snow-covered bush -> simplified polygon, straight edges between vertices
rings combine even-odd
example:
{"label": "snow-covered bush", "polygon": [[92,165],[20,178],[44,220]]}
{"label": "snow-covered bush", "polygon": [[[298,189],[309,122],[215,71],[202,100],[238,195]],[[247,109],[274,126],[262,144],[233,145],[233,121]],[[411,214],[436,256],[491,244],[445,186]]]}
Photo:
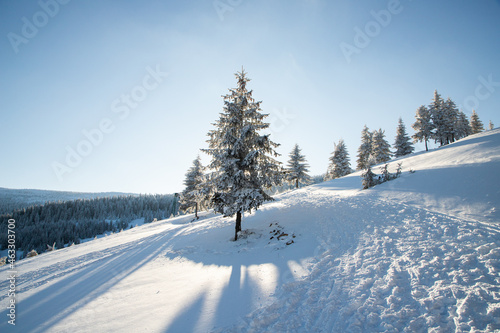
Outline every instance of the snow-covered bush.
{"label": "snow-covered bush", "polygon": [[364,173],[361,176],[363,179],[362,183],[363,187],[363,189],[367,189],[376,185],[377,183],[377,181],[375,179],[376,175],[372,172],[371,167],[372,166],[368,166],[368,167]]}
{"label": "snow-covered bush", "polygon": [[361,176],[363,179],[362,183],[363,189],[367,189],[374,186],[397,178],[401,175],[402,169],[402,163],[398,163],[397,166],[396,172],[397,173],[393,174],[388,171],[388,165],[387,163],[380,167],[381,175],[377,175],[373,173],[369,165],[367,169]]}

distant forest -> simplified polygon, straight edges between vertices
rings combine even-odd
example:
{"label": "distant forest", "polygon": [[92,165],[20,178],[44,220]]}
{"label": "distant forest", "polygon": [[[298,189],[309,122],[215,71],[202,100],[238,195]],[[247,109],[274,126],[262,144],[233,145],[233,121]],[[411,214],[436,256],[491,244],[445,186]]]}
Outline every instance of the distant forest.
{"label": "distant forest", "polygon": [[24,251],[23,258],[32,250],[42,253],[55,243],[56,248],[62,248],[73,243],[78,245],[81,240],[94,237],[105,232],[115,232],[128,228],[131,221],[142,218],[146,223],[158,219],[164,219],[177,214],[178,210],[177,196],[172,195],[155,195],[123,196],[76,200],[60,202],[49,202],[42,205],[34,205],[27,208],[19,209],[11,213],[0,215],[0,250],[4,250],[8,247],[7,228],[9,218],[15,220],[16,249]]}

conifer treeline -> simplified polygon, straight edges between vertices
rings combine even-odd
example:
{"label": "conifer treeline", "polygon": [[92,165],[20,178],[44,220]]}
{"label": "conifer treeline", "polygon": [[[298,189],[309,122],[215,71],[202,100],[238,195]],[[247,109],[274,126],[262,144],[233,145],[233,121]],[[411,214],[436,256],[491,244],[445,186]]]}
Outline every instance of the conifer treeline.
{"label": "conifer treeline", "polygon": [[[484,130],[483,125],[474,109],[469,122],[466,114],[458,109],[455,103],[449,98],[444,101],[436,90],[433,99],[428,106],[423,105],[418,108],[415,115],[416,121],[411,125],[415,132],[411,137],[407,132],[403,120],[399,117],[395,140],[391,150],[391,146],[385,137],[385,131],[381,129],[370,131],[365,124],[361,134],[361,143],[358,149],[356,165],[357,170],[366,170],[374,165],[387,162],[393,157],[400,157],[413,153],[414,149],[413,142],[424,141],[428,151],[428,141],[432,139],[441,145],[448,144],[472,134],[478,133]],[[344,140],[340,139],[334,146],[327,171],[323,176],[312,179],[308,174],[309,166],[297,143],[290,153],[286,167],[282,171],[284,180],[292,184],[295,188],[324,180],[329,180],[345,176],[354,171],[351,167],[349,155]],[[185,184],[186,188],[181,195],[181,209],[186,212],[195,211],[195,219],[199,209],[206,209],[212,206],[214,190],[210,185],[214,172],[204,174],[205,168],[198,157],[193,163],[186,176]],[[271,189],[281,191],[290,187],[282,185],[274,185]],[[489,128],[493,129],[493,125],[490,120]],[[222,131],[221,137],[226,132]]]}
{"label": "conifer treeline", "polygon": [[164,219],[176,214],[178,209],[177,198],[173,195],[160,195],[123,196],[89,199],[83,199],[61,202],[50,202],[43,205],[37,205],[18,210],[10,214],[0,215],[0,228],[5,231],[0,233],[0,250],[6,249],[8,244],[7,235],[7,229],[8,219],[14,219],[16,224],[16,248],[24,251],[23,257],[31,250],[35,250],[39,253],[46,251],[48,245],[56,244],[56,249],[72,243],[78,244],[82,239],[94,237],[108,231],[116,232],[128,228],[130,222],[135,219],[144,218],[146,222],[150,222],[154,219]]}
{"label": "conifer treeline", "polygon": [[425,142],[426,152],[428,148],[427,142],[431,139],[443,146],[465,137],[471,134],[475,134],[484,130],[483,125],[474,109],[469,122],[467,115],[456,106],[455,102],[448,97],[445,101],[436,90],[432,102],[427,106],[423,105],[418,108],[415,116],[416,121],[412,126],[415,131],[413,137],[415,141]]}

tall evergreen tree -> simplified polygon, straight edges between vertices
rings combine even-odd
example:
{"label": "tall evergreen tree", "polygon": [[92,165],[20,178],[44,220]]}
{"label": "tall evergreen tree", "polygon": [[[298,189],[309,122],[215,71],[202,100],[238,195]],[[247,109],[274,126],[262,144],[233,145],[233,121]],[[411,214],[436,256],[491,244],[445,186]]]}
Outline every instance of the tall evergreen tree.
{"label": "tall evergreen tree", "polygon": [[296,188],[299,188],[299,183],[306,184],[311,183],[311,178],[308,174],[308,169],[309,165],[306,162],[305,156],[301,154],[301,150],[296,143],[289,156],[290,158],[287,164],[286,173],[287,174],[286,178],[290,183],[294,183]]}
{"label": "tall evergreen tree", "polygon": [[494,125],[492,121],[490,119],[489,123],[489,127],[488,125],[489,130],[493,130],[494,129]]}
{"label": "tall evergreen tree", "polygon": [[415,133],[412,137],[414,140],[414,142],[420,141],[424,141],[425,145],[426,151],[428,151],[428,141],[432,136],[434,126],[432,122],[430,110],[426,106],[422,105],[417,110],[415,116],[416,120],[412,127],[415,131]]}
{"label": "tall evergreen tree", "polygon": [[429,106],[429,110],[434,128],[434,132],[432,134],[432,138],[437,142],[439,141],[441,146],[445,144],[446,140],[446,121],[444,111],[444,102],[439,93],[435,89],[433,100]]}
{"label": "tall evergreen tree", "polygon": [[459,111],[457,119],[455,126],[455,131],[456,139],[458,140],[467,136],[471,134],[471,129],[469,121],[466,114],[462,111]]}
{"label": "tall evergreen tree", "polygon": [[193,164],[186,174],[184,185],[186,186],[185,190],[181,193],[180,198],[180,205],[179,209],[182,211],[189,212],[194,210],[195,218],[198,219],[198,210],[203,207],[204,197],[203,185],[205,181],[205,178],[203,173],[204,169],[202,165],[199,155],[193,162]]}
{"label": "tall evergreen tree", "polygon": [[410,154],[414,151],[414,148],[411,142],[410,138],[406,132],[406,128],[402,120],[402,118],[399,118],[397,130],[397,133],[394,145],[395,153],[394,152],[395,157],[398,157]]}
{"label": "tall evergreen tree", "polygon": [[453,143],[456,139],[456,125],[459,113],[459,111],[454,101],[451,100],[451,98],[447,98],[447,99],[443,104],[443,128],[444,144]]}
{"label": "tall evergreen tree", "polygon": [[340,139],[338,144],[334,144],[334,150],[331,157],[328,159],[331,161],[324,179],[325,181],[333,179],[342,177],[351,173],[350,161],[346,146],[343,139]]}
{"label": "tall evergreen tree", "polygon": [[483,123],[482,122],[479,118],[475,110],[473,110],[472,113],[470,122],[471,130],[471,134],[475,134],[484,131]]}
{"label": "tall evergreen tree", "polygon": [[361,133],[361,143],[359,148],[358,149],[357,169],[359,170],[368,168],[369,163],[369,158],[372,151],[372,134],[369,130],[367,126],[365,125]]}
{"label": "tall evergreen tree", "polygon": [[377,164],[388,161],[391,158],[390,145],[385,138],[385,131],[379,129],[378,131],[374,131],[372,135],[372,151],[371,156],[374,160],[374,163]]}
{"label": "tall evergreen tree", "polygon": [[237,88],[230,89],[228,94],[224,96],[224,107],[219,119],[214,124],[216,128],[208,133],[209,139],[209,148],[203,150],[213,158],[208,168],[214,170],[213,182],[214,194],[212,200],[214,210],[228,217],[236,215],[235,236],[236,242],[241,226],[242,213],[256,209],[263,203],[274,199],[264,190],[281,183],[283,175],[280,163],[273,158],[280,155],[274,149],[280,145],[271,141],[268,135],[260,135],[259,131],[266,129],[270,125],[263,120],[269,115],[261,113],[260,102],[256,102],[252,96],[252,91],[247,90],[246,85],[249,80],[243,70],[235,74],[237,81]]}

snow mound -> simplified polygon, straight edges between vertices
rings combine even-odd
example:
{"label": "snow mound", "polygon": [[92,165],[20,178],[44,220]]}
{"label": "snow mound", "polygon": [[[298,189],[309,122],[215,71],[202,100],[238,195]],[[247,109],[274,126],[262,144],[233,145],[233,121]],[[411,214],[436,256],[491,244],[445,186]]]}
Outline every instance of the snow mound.
{"label": "snow mound", "polygon": [[234,221],[209,212],[202,213],[202,219],[191,223],[193,216],[185,216],[144,225],[92,241],[20,261],[16,265],[16,327],[7,323],[11,270],[0,266],[0,332],[109,332],[132,331],[171,332],[337,332],[461,332],[466,331],[487,332],[500,330],[500,195],[499,187],[500,130],[493,130],[470,137],[445,147],[425,153],[418,153],[388,163],[392,173],[400,161],[404,164],[402,177],[362,191],[360,173],[286,193],[243,218],[243,230],[238,241],[233,243]]}

